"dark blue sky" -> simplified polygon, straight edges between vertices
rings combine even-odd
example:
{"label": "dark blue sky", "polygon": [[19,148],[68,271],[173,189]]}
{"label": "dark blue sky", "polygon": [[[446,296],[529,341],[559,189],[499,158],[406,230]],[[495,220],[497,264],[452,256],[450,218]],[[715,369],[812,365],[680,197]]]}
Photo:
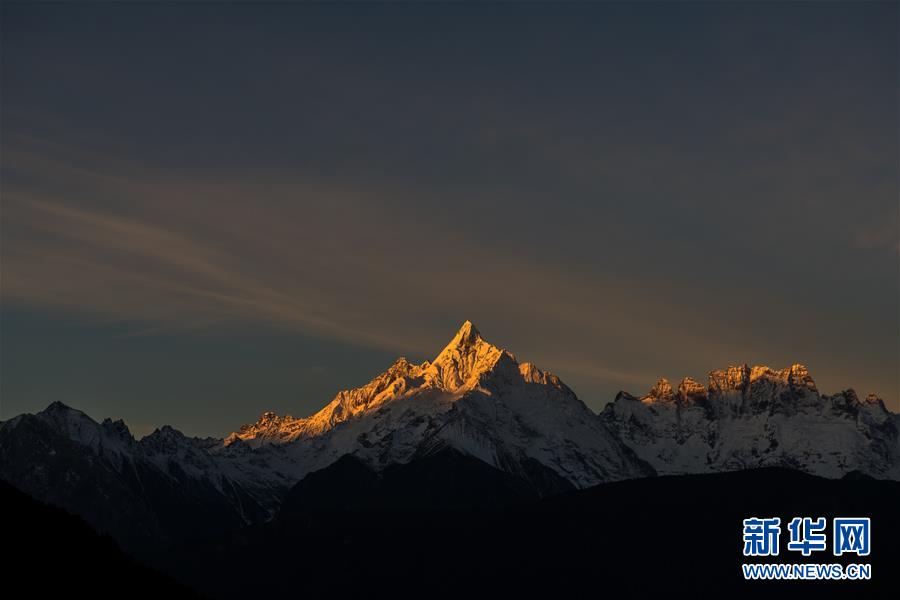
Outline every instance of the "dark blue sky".
{"label": "dark blue sky", "polygon": [[140,433],[165,422],[198,434],[224,434],[268,409],[302,415],[320,408],[340,388],[364,383],[402,353],[414,360],[432,359],[464,319],[473,319],[488,339],[559,374],[596,410],[623,388],[640,394],[660,376],[705,378],[707,370],[745,362],[780,367],[804,361],[824,391],[876,392],[898,409],[898,16],[896,3],[474,5],[92,4],[2,4],[2,331],[0,419],[63,399],[94,416],[122,416]]}

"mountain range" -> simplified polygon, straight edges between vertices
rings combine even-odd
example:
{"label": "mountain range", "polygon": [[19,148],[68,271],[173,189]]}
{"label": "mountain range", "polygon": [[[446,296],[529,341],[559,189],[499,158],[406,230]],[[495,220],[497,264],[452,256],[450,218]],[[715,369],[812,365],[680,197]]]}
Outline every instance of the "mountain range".
{"label": "mountain range", "polygon": [[[538,498],[608,482],[672,474],[711,473],[777,465],[835,479],[853,473],[884,479],[900,479],[900,419],[872,395],[861,401],[852,390],[823,396],[802,364],[781,370],[742,366],[711,372],[706,386],[685,378],[676,389],[663,379],[643,398],[622,392],[599,414],[594,413],[557,377],[484,340],[472,323],[466,322],[433,361],[413,364],[402,357],[365,386],[340,392],[322,410],[305,419],[265,412],[259,420],[221,438],[191,438],[166,425],[137,441],[122,421],[97,421],[57,401],[37,414],[22,414],[0,424],[0,478],[42,501],[66,508],[133,549],[199,539],[274,519],[289,491],[308,476],[351,456],[366,472],[386,473],[398,465],[413,465],[441,456],[465,457],[466,473],[488,477],[469,460],[503,476],[492,483],[499,497],[520,494]],[[458,457],[433,464],[463,464]]]}
{"label": "mountain range", "polygon": [[601,418],[617,436],[660,474],[708,473],[774,466],[791,468],[830,478],[838,478],[856,471],[880,479],[900,479],[900,416],[887,410],[882,400],[872,394],[861,400],[852,388],[829,396],[821,393],[804,365],[796,364],[777,371],[764,366],[736,366],[710,372],[706,387],[687,377],[675,388],[663,378],[645,395],[639,398],[622,391],[601,413]]}

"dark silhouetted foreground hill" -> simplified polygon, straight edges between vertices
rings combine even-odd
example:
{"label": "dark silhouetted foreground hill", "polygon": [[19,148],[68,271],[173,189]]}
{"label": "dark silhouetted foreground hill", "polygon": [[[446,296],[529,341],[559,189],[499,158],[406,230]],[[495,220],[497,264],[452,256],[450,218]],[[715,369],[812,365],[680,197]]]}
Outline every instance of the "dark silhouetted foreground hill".
{"label": "dark silhouetted foreground hill", "polygon": [[[833,481],[778,468],[720,474],[662,477],[612,483],[537,501],[500,471],[484,469],[482,463],[460,454],[447,454],[393,466],[378,475],[354,458],[346,458],[304,480],[291,491],[278,518],[265,526],[251,527],[209,543],[185,545],[157,560],[167,571],[217,598],[278,594],[293,597],[388,595],[429,597],[470,595],[503,597],[547,591],[554,597],[699,597],[752,597],[793,595],[797,597],[894,597],[900,586],[897,566],[900,562],[900,483],[859,477]],[[807,558],[786,550],[787,533],[784,529],[780,562],[871,562],[872,581],[782,582],[744,581],[741,574],[742,518],[779,515],[784,523],[794,516],[869,516],[872,520],[872,555],[864,559],[834,558],[829,550]],[[471,502],[477,497],[492,498],[486,505]]]}
{"label": "dark silhouetted foreground hill", "polygon": [[14,488],[6,482],[0,481],[0,505],[3,511],[2,539],[3,547],[2,571],[5,585],[20,592],[7,597],[53,598],[121,598],[125,597],[192,598],[201,597],[169,577],[137,563],[122,553],[110,537],[99,535],[85,522],[61,509],[43,504]]}

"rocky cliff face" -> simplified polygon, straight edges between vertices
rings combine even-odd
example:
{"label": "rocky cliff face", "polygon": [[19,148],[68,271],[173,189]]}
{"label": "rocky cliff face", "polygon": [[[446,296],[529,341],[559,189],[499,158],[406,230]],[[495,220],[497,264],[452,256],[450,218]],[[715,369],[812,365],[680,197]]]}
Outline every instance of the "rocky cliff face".
{"label": "rocky cliff face", "polygon": [[805,366],[796,364],[784,369],[774,370],[764,366],[734,366],[710,372],[706,387],[689,378],[683,379],[676,390],[665,380],[660,380],[647,395],[639,398],[623,392],[602,412],[601,417],[622,440],[661,474],[701,473],[768,466],[785,466],[828,477],[839,477],[855,470],[880,478],[900,478],[900,443],[898,439],[898,416],[887,411],[882,401],[873,395],[861,400],[852,389],[833,395],[821,395]]}

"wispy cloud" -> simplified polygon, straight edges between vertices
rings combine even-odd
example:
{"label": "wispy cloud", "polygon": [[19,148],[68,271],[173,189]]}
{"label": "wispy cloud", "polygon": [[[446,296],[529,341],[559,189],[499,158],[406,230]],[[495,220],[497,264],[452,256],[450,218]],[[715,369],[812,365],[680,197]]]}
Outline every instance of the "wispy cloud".
{"label": "wispy cloud", "polygon": [[[761,295],[759,284],[720,273],[698,287],[696,277],[651,277],[613,261],[627,260],[628,252],[613,252],[610,263],[558,262],[550,249],[523,247],[521,237],[507,230],[486,238],[482,227],[467,227],[466,214],[449,223],[445,213],[418,210],[413,199],[422,189],[345,181],[341,185],[272,173],[210,177],[178,174],[96,154],[84,155],[56,146],[53,152],[33,152],[34,143],[6,155],[2,233],[2,298],[7,303],[89,315],[99,319],[129,323],[135,335],[256,327],[303,332],[406,354],[438,348],[453,325],[467,317],[484,323],[513,349],[532,348],[526,358],[584,380],[637,389],[660,374],[658,365],[693,368],[709,368],[771,355],[772,344],[787,343],[770,332],[787,332],[797,320],[797,298]],[[828,316],[811,317],[820,307],[802,307],[811,322]]]}
{"label": "wispy cloud", "polygon": [[643,335],[641,322],[634,318],[635,309],[661,315],[660,299],[641,291],[642,283],[607,279],[599,272],[588,278],[558,269],[512,247],[503,248],[503,238],[483,240],[463,228],[451,227],[403,209],[391,210],[390,190],[325,186],[302,181],[226,182],[143,173],[136,181],[55,158],[8,161],[7,168],[21,177],[30,174],[38,181],[53,181],[57,189],[16,183],[6,185],[3,221],[3,296],[4,302],[93,315],[100,319],[134,323],[133,336],[251,325],[309,332],[350,342],[406,352],[416,348],[433,348],[446,334],[450,323],[478,314],[512,331],[519,320],[568,329],[577,328],[602,337]]}

